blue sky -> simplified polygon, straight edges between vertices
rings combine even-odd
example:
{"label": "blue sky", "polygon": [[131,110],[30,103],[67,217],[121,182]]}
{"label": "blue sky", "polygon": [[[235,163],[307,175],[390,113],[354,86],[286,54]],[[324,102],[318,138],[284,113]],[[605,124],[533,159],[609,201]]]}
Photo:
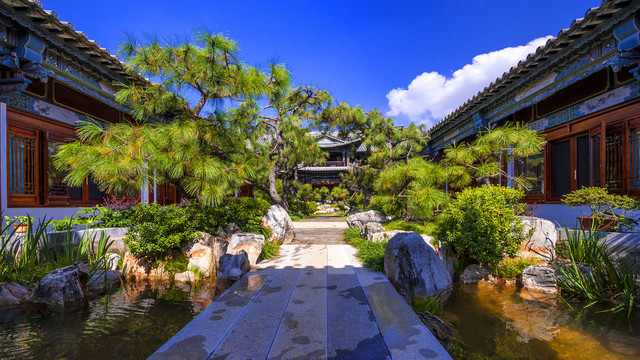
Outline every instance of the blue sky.
{"label": "blue sky", "polygon": [[241,57],[247,64],[263,66],[273,59],[286,64],[293,74],[297,85],[313,85],[329,91],[337,100],[368,109],[375,108],[404,124],[412,121],[429,125],[438,120],[485,86],[527,53],[570,24],[574,19],[583,17],[588,8],[599,6],[601,0],[493,0],[333,1],[198,1],[42,0],[43,8],[57,12],[61,21],[68,21],[115,54],[128,33],[138,36],[148,34],[173,39],[203,28],[222,33],[237,41],[241,49]]}

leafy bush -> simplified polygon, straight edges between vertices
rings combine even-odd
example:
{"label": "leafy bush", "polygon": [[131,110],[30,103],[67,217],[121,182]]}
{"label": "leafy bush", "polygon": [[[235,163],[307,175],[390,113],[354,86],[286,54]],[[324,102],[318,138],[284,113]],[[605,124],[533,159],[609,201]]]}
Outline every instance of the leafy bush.
{"label": "leafy bush", "polygon": [[367,241],[366,237],[360,236],[358,228],[350,228],[345,231],[345,241],[358,249],[356,256],[358,258],[369,268],[374,271],[384,272],[384,255],[387,243],[387,241],[379,242],[375,243]]}
{"label": "leafy bush", "polygon": [[389,221],[382,224],[386,231],[398,230],[411,231],[415,232],[419,234],[426,234],[431,235],[435,230],[435,224],[432,222],[428,222],[424,224],[412,222],[408,222],[400,219],[396,219]]}
{"label": "leafy bush", "polygon": [[190,204],[188,207],[191,211],[197,230],[214,234],[221,225],[223,227],[232,222],[239,226],[243,232],[251,232],[264,235],[266,238],[270,237],[270,233],[262,224],[262,217],[267,213],[270,203],[262,199],[257,199],[244,197],[238,198],[228,198],[220,205],[216,207],[206,206],[200,203]]}
{"label": "leafy bush", "polygon": [[[628,196],[611,194],[605,188],[597,187],[584,187],[568,194],[563,197],[562,201],[573,208],[591,217],[596,221],[601,218],[608,217],[617,219],[617,228],[632,228],[638,223],[625,215],[630,212],[638,209],[638,202],[634,199]],[[579,206],[588,206],[589,210],[588,213],[577,208]],[[615,209],[622,210],[621,214],[614,212]]]}
{"label": "leafy bush", "polygon": [[311,215],[315,212],[317,208],[317,204],[315,202],[301,201],[295,201],[290,204],[290,211],[293,212],[297,212],[302,214],[306,216],[310,216]]}
{"label": "leafy bush", "polygon": [[523,206],[517,202],[525,195],[522,191],[506,187],[494,186],[468,188],[460,192],[437,218],[437,226],[435,235],[439,242],[460,256],[463,263],[483,263],[495,266],[506,256],[515,257],[525,236],[522,222],[516,214],[520,212]]}
{"label": "leafy bush", "polygon": [[505,279],[517,277],[521,276],[524,269],[530,266],[538,264],[540,262],[535,258],[506,258],[498,264],[492,267],[492,271],[495,276]]}

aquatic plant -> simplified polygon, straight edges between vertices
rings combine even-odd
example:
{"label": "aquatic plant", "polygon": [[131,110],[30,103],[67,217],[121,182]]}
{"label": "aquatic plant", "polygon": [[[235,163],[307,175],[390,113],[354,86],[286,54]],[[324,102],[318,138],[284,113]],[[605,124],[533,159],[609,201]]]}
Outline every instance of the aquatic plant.
{"label": "aquatic plant", "polygon": [[600,232],[589,232],[581,229],[571,233],[565,228],[567,235],[566,248],[559,254],[570,262],[569,264],[555,263],[555,267],[559,272],[558,283],[563,291],[585,298],[590,301],[585,307],[591,306],[599,302],[612,302],[616,305],[606,311],[616,312],[625,311],[630,316],[638,290],[636,279],[640,274],[640,270],[637,265],[626,263],[622,261],[615,261],[612,255],[607,249],[604,242],[604,234]]}
{"label": "aquatic plant", "polygon": [[505,279],[519,277],[522,273],[524,269],[530,266],[538,264],[539,260],[536,258],[519,258],[506,258],[496,265],[491,267],[493,274],[497,277]]}
{"label": "aquatic plant", "polygon": [[425,299],[421,297],[414,297],[412,303],[413,309],[415,313],[424,312],[428,312],[432,315],[436,316],[440,313],[442,306],[442,301],[437,295],[431,295]]}

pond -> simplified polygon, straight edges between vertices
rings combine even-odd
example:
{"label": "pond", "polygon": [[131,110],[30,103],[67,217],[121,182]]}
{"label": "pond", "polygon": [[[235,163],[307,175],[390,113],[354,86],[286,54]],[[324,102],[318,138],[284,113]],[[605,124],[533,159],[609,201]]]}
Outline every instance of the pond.
{"label": "pond", "polygon": [[209,286],[193,287],[186,285],[177,286],[166,284],[135,284],[128,284],[108,295],[90,301],[79,307],[53,310],[24,307],[3,308],[0,312],[0,359],[145,359],[188,323],[215,299],[215,289]]}
{"label": "pond", "polygon": [[520,290],[514,285],[496,285],[488,283],[470,285],[458,284],[439,316],[455,328],[459,339],[473,359],[596,359],[600,360],[640,358],[640,309],[636,309],[629,320],[624,313],[601,312],[608,307],[593,306],[585,309],[584,303],[564,301],[559,298],[554,301],[525,300],[520,297]]}

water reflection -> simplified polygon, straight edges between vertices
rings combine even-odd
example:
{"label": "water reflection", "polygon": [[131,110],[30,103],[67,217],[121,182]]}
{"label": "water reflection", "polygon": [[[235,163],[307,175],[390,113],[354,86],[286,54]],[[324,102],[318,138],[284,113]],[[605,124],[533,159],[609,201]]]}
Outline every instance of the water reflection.
{"label": "water reflection", "polygon": [[214,300],[216,295],[213,286],[192,287],[188,285],[150,284],[129,284],[109,295],[99,298],[77,307],[54,310],[42,308],[25,307],[5,308],[0,311],[0,359],[58,359],[62,358],[77,359],[145,359],[205,308]]}
{"label": "water reflection", "polygon": [[637,310],[630,320],[625,314],[601,313],[606,307],[592,307],[584,309],[584,303],[568,303],[526,295],[527,300],[521,299],[519,289],[514,286],[484,283],[477,285],[458,285],[443,311],[442,318],[452,323],[457,330],[461,341],[470,352],[477,356],[486,356],[490,358],[549,359],[627,359],[640,357],[640,317]]}

